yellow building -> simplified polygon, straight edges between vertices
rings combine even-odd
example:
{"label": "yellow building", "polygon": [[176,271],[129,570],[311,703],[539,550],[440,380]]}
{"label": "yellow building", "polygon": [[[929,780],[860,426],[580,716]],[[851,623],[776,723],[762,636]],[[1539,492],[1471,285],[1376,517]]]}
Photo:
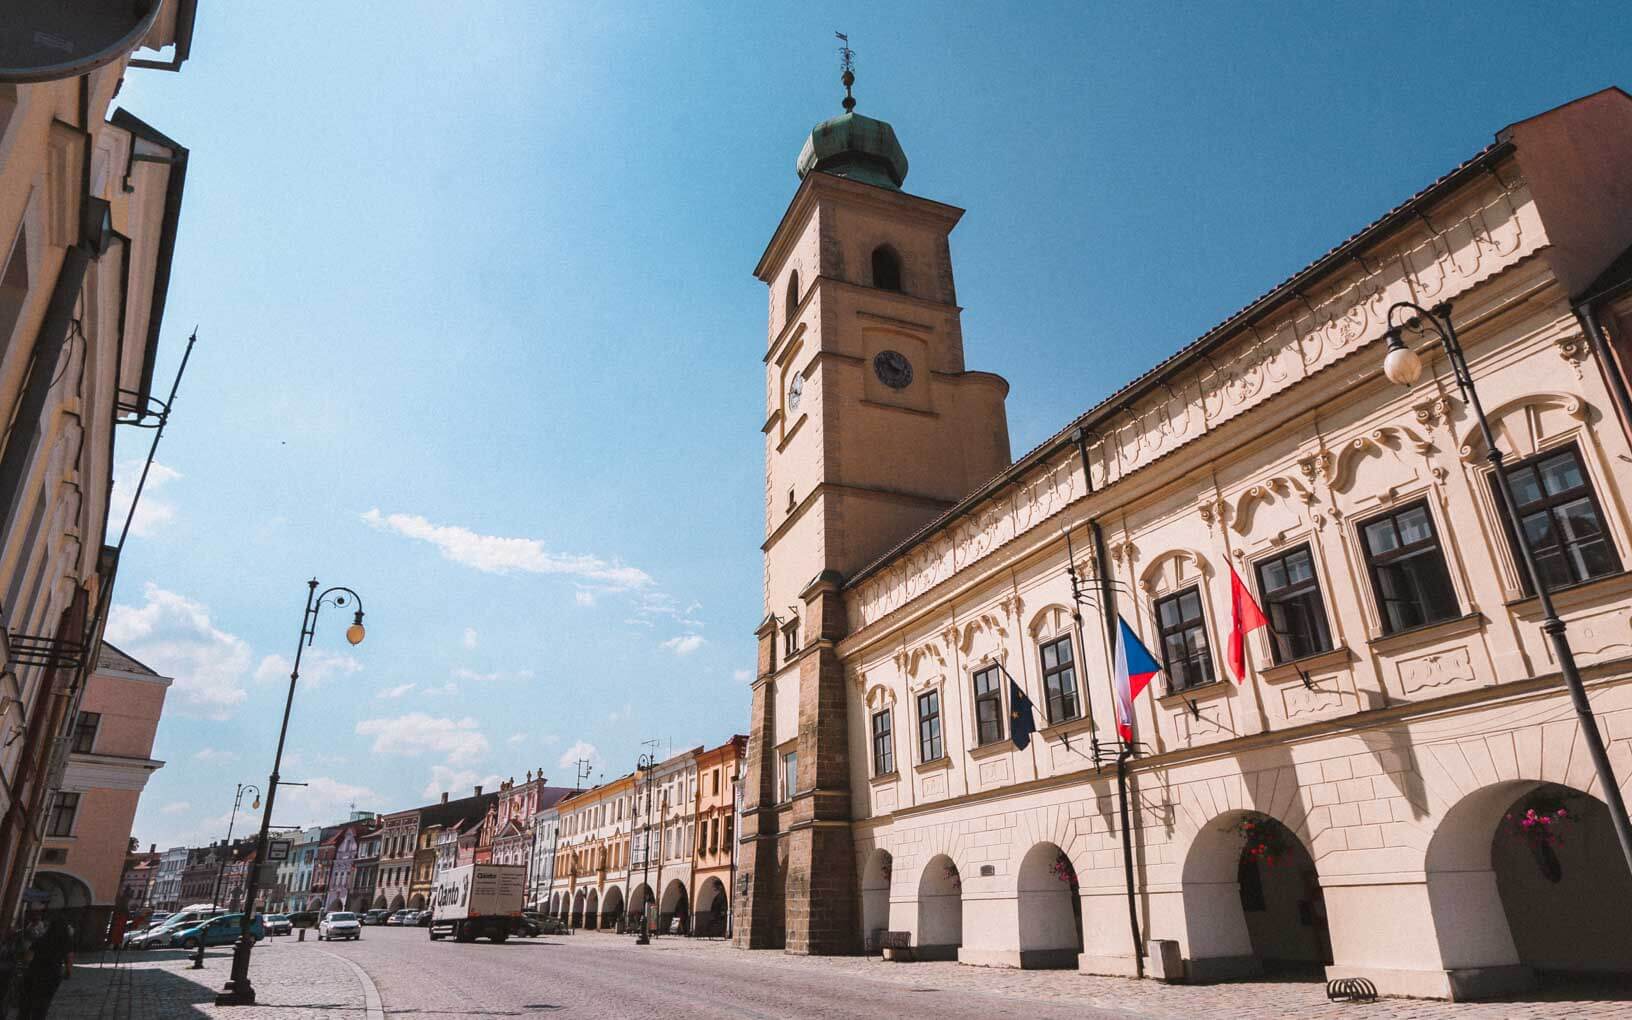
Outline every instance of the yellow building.
{"label": "yellow building", "polygon": [[[188,152],[184,147],[121,108],[108,112],[128,68],[178,69],[190,49],[194,11],[192,0],[172,0],[158,5],[132,5],[136,35],[104,55],[68,53],[68,67],[17,76],[15,68],[0,68],[0,405],[10,409],[11,423],[0,443],[0,729],[23,738],[0,741],[0,918],[12,916],[31,873],[53,781],[52,738],[67,735],[100,639],[117,564],[117,551],[106,545],[115,422],[139,418],[151,425],[156,410],[153,375],[177,233]],[[171,51],[169,60],[132,59],[145,49]]]}

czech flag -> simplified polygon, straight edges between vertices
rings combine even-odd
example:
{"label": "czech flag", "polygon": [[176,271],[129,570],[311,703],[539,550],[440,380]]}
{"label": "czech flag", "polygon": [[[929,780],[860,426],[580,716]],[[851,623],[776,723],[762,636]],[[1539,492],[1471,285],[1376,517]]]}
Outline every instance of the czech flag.
{"label": "czech flag", "polygon": [[1122,741],[1126,743],[1132,741],[1133,702],[1162,668],[1125,621],[1119,614],[1115,656],[1115,681],[1117,728]]}

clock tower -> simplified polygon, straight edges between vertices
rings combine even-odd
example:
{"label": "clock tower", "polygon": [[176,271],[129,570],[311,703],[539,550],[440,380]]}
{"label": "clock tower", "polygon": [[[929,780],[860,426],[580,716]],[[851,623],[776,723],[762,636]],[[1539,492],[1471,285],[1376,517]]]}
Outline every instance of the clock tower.
{"label": "clock tower", "polygon": [[753,695],[750,753],[744,776],[743,854],[737,890],[737,943],[809,954],[853,951],[860,941],[850,801],[853,763],[861,782],[861,743],[852,762],[847,685],[837,646],[847,632],[844,583],[1011,463],[1004,405],[1008,384],[996,375],[966,370],[948,238],[963,210],[901,191],[908,162],[890,124],[855,113],[848,93],[843,114],[814,127],[797,160],[799,185],[754,272],[769,288],[768,340],[765,352],[765,456],[764,609]]}

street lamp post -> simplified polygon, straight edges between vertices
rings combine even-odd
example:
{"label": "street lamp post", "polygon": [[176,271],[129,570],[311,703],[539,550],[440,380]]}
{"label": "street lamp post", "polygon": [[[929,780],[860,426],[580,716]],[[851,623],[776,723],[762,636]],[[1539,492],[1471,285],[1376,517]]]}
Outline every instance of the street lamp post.
{"label": "street lamp post", "polygon": [[276,751],[256,846],[256,855],[245,886],[245,907],[241,919],[240,937],[234,947],[231,975],[223,990],[216,998],[216,1005],[255,1005],[255,994],[248,972],[254,941],[251,934],[253,907],[258,890],[260,868],[266,858],[271,816],[280,779],[281,758],[285,744],[292,705],[303,650],[313,640],[318,613],[325,603],[344,608],[350,602],[356,603],[353,622],[344,635],[353,646],[361,643],[365,635],[360,597],[350,587],[334,586],[317,593],[318,582],[315,578],[308,581],[308,596],[304,612]]}
{"label": "street lamp post", "polygon": [[[1408,387],[1416,382],[1424,369],[1421,357],[1403,342],[1402,329],[1435,336],[1445,351],[1454,378],[1466,403],[1473,411],[1492,466],[1503,509],[1531,590],[1537,595],[1543,618],[1540,630],[1547,636],[1569,695],[1598,778],[1628,869],[1632,872],[1632,824],[1592,710],[1566,631],[1522,528],[1515,495],[1502,463],[1504,459],[1481,403],[1463,351],[1452,324],[1450,302],[1439,303],[1430,310],[1404,300],[1388,308],[1387,348],[1382,369],[1389,380]],[[1395,312],[1404,310],[1408,315],[1403,325],[1394,325]]]}
{"label": "street lamp post", "polygon": [[[235,826],[236,814],[241,805],[242,797],[246,791],[254,791],[255,797],[250,809],[258,809],[261,805],[259,789],[252,785],[239,783],[237,787],[224,850],[225,854],[230,854],[232,835]],[[224,856],[219,867],[217,879],[211,902],[213,907],[220,907],[220,896],[226,861]]]}
{"label": "street lamp post", "polygon": [[[652,890],[649,882],[651,848],[650,844],[651,788],[651,771],[655,765],[655,758],[650,754],[643,754],[637,761],[637,771],[642,773],[644,786],[643,807],[644,823],[643,846],[643,884],[647,890],[649,902],[652,897]],[[643,901],[641,908],[641,930],[636,940],[636,945],[648,945],[650,941],[648,901]]]}

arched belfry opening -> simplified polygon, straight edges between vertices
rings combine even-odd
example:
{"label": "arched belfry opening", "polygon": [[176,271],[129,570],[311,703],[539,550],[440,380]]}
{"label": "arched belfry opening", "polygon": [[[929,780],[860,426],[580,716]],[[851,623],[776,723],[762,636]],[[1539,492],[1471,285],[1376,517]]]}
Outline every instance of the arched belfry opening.
{"label": "arched belfry opening", "polygon": [[796,269],[789,272],[785,301],[784,326],[792,322],[795,316],[801,297],[799,273]]}
{"label": "arched belfry opening", "polygon": [[871,257],[872,283],[875,288],[898,292],[902,291],[901,276],[901,263],[899,255],[889,245],[881,245],[874,249]]}

